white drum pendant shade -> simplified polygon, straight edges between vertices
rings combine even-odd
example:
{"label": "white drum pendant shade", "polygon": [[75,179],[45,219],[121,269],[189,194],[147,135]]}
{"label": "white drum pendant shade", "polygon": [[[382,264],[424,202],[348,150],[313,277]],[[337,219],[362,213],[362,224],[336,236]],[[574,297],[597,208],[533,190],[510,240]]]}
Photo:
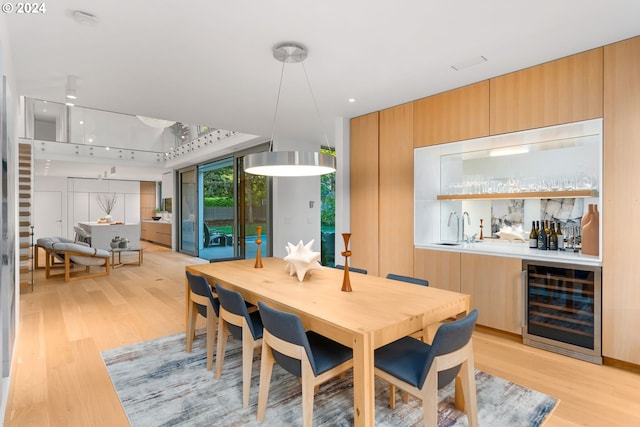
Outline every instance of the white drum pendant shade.
{"label": "white drum pendant shade", "polygon": [[336,168],[335,157],[328,154],[316,152],[282,151],[274,152],[262,152],[250,154],[244,157],[244,171],[251,174],[280,177],[301,176],[317,176],[335,172]]}

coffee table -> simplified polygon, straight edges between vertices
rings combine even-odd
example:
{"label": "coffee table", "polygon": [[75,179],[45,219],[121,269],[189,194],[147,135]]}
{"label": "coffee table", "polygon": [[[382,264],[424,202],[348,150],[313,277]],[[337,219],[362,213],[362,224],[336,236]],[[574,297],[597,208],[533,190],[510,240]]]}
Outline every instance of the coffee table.
{"label": "coffee table", "polygon": [[[125,265],[133,265],[138,266],[142,265],[143,259],[143,253],[144,247],[133,246],[132,247],[122,248],[113,248],[110,250],[111,254],[111,264],[114,268],[119,267]],[[123,262],[121,258],[122,254],[128,252],[137,253],[137,261]],[[117,255],[117,264],[116,261],[116,253]]]}

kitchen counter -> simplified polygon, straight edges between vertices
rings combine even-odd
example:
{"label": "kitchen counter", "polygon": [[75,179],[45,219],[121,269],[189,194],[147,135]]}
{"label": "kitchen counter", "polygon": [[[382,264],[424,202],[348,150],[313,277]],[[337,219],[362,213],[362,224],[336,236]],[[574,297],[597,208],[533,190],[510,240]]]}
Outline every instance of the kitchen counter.
{"label": "kitchen counter", "polygon": [[92,247],[106,250],[110,250],[111,248],[110,244],[113,238],[117,236],[126,238],[130,241],[132,245],[137,245],[140,240],[140,224],[138,223],[110,224],[112,223],[83,222],[79,222],[78,225],[91,234]]}
{"label": "kitchen counter", "polygon": [[446,244],[430,243],[415,245],[416,249],[425,249],[438,250],[452,252],[489,255],[516,258],[537,261],[555,262],[591,266],[602,266],[602,260],[598,256],[583,255],[579,253],[564,251],[546,251],[528,248],[528,242],[513,242],[501,241],[497,242],[486,240],[474,243]]}

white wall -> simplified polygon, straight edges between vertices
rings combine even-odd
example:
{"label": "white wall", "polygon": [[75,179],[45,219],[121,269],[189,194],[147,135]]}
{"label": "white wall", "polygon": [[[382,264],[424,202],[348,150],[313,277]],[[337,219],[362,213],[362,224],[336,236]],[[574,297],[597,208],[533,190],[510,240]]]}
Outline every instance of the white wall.
{"label": "white wall", "polygon": [[[320,252],[320,177],[305,177],[273,178],[273,256],[278,257],[286,256],[285,248],[288,242],[296,245],[301,239],[305,244],[314,239],[313,251]],[[283,151],[291,150],[306,151],[317,151],[321,148],[319,143],[295,141],[277,140],[274,144],[274,150]],[[315,202],[311,208],[309,201]]]}

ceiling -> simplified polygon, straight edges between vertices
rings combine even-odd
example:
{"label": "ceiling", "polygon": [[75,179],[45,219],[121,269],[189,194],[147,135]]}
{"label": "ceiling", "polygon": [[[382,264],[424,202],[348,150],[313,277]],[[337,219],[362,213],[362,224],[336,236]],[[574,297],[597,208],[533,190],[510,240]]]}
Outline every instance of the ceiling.
{"label": "ceiling", "polygon": [[[356,116],[583,51],[640,34],[640,0],[539,0],[535,2],[507,0],[463,1],[405,0],[398,2],[375,0],[341,0],[199,1],[131,0],[123,3],[104,0],[60,0],[46,4],[44,15],[5,15],[19,94],[63,103],[67,75],[77,76],[77,105],[209,126],[268,137],[272,134],[276,98],[282,65],[272,57],[272,46],[283,41],[296,41],[309,48],[305,65],[322,120],[320,126],[300,63],[286,65],[275,133],[276,138],[324,141],[325,133],[332,142],[335,118]],[[76,9],[95,15],[99,21],[94,25],[81,25],[71,18]],[[487,62],[457,71],[451,67],[481,56],[487,57]]]}

